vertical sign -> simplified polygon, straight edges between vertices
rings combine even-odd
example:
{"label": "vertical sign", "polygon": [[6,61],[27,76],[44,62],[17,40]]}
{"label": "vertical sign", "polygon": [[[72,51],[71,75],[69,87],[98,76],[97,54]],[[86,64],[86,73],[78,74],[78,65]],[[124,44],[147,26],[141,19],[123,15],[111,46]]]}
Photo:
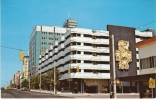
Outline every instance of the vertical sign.
{"label": "vertical sign", "polygon": [[20,61],[23,61],[24,59],[24,53],[21,49],[20,51]]}

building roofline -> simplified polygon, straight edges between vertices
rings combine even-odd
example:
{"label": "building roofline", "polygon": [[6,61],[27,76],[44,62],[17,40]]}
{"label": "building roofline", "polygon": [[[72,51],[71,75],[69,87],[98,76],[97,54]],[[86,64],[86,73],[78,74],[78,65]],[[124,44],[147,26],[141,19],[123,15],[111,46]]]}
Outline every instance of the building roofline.
{"label": "building roofline", "polygon": [[156,36],[152,37],[143,41],[137,43],[136,46],[138,48],[145,45],[155,42],[156,42]]}

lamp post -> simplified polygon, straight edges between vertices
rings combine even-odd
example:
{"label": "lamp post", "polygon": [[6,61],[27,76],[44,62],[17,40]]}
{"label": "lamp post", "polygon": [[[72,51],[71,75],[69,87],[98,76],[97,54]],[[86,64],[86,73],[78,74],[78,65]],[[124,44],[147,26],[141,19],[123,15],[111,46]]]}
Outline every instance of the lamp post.
{"label": "lamp post", "polygon": [[54,66],[54,94],[56,94],[56,74],[55,76],[56,72],[56,68]]}
{"label": "lamp post", "polygon": [[[41,91],[41,69],[40,71],[40,86],[39,84],[40,88],[40,93]],[[42,68],[38,68],[40,69]]]}
{"label": "lamp post", "polygon": [[52,77],[51,76],[51,80],[50,89],[52,95],[52,85],[54,81]]}
{"label": "lamp post", "polygon": [[30,71],[29,73],[29,91],[30,89]]}
{"label": "lamp post", "polygon": [[112,40],[112,58],[113,62],[112,60],[113,65],[113,69],[112,73],[114,75],[112,75],[113,77],[112,82],[113,80],[112,84],[113,82],[113,91],[111,95],[112,95],[112,98],[116,98],[116,76],[115,63],[115,55],[114,51],[115,53],[114,46],[114,35],[111,36]]}

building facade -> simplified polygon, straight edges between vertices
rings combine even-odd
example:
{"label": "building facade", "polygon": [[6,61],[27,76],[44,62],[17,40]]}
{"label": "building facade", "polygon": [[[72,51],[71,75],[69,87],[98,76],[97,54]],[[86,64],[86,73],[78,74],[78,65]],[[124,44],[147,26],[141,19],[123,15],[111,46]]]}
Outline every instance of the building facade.
{"label": "building facade", "polygon": [[[151,78],[156,80],[156,42],[156,36],[151,38],[150,38],[146,40],[140,42],[135,45],[138,47],[139,51],[139,59],[140,65],[139,72],[139,76],[144,77],[144,81],[143,79],[142,82],[141,86],[145,88],[141,89],[141,91],[140,91],[142,95],[140,96],[143,97],[152,97],[152,95],[154,99],[156,97],[156,81],[155,82],[155,83],[151,83],[154,85],[152,86],[151,87],[149,81]],[[149,92],[149,95],[146,93]]]}
{"label": "building facade", "polygon": [[[51,69],[56,68],[58,68],[61,74],[61,78],[60,78],[63,90],[68,90],[72,92],[82,92],[80,93],[87,92],[91,92],[95,93],[100,92],[109,92],[110,69],[110,36],[109,31],[99,30],[95,30],[79,28],[74,28],[69,30],[68,30],[66,34],[62,37],[60,41],[56,41],[54,46],[51,46],[50,50],[46,50],[45,56],[40,56],[39,65],[40,63],[40,68],[39,73],[44,73]],[[141,32],[137,30],[135,30],[135,41],[138,42],[153,36],[151,32]],[[137,53],[135,58],[139,59]],[[139,63],[138,61],[137,67],[139,67]]]}
{"label": "building facade", "polygon": [[14,74],[14,85],[15,83],[17,88],[18,88],[20,84],[20,71],[18,71],[18,72]]}
{"label": "building facade", "polygon": [[29,70],[31,75],[35,75],[38,64],[39,56],[41,53],[43,56],[47,48],[48,50],[52,44],[53,45],[54,45],[54,41],[56,41],[60,39],[63,34],[64,36],[64,34],[66,31],[66,29],[62,27],[48,26],[36,26],[33,30],[30,37],[29,50]]}

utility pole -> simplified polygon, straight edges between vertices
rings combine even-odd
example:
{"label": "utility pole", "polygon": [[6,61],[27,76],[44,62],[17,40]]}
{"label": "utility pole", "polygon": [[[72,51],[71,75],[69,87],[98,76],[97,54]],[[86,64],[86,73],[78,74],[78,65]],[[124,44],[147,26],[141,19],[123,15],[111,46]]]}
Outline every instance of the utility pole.
{"label": "utility pole", "polygon": [[41,91],[41,67],[40,70],[40,86],[39,84],[40,88],[40,93]]}
{"label": "utility pole", "polygon": [[29,91],[30,89],[30,71],[29,73]]}
{"label": "utility pole", "polygon": [[[54,65],[54,94],[56,94],[56,80],[55,77],[56,79],[55,73],[56,75],[56,70]],[[55,26],[54,28],[54,47],[55,45]]]}
{"label": "utility pole", "polygon": [[113,95],[112,93],[113,96],[111,97],[116,98],[116,76],[115,63],[115,56],[114,43],[114,35],[112,35],[112,50],[113,64]]}
{"label": "utility pole", "polygon": [[56,94],[56,74],[55,76],[56,72],[56,68],[54,66],[54,94]]}

